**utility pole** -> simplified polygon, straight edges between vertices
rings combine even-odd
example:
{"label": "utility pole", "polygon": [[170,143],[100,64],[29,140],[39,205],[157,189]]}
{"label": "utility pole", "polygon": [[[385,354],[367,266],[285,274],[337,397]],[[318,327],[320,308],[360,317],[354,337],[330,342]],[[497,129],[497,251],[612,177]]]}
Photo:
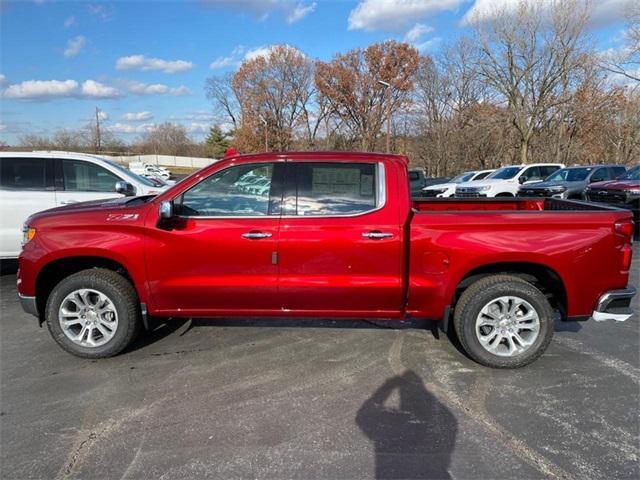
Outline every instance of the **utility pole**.
{"label": "utility pole", "polygon": [[385,87],[385,100],[387,104],[386,121],[386,153],[390,153],[390,146],[391,124],[391,95],[390,97],[391,89],[391,84],[382,80],[378,80],[378,83]]}
{"label": "utility pole", "polygon": [[100,110],[97,106],[95,110],[96,126],[96,135],[95,144],[96,152],[100,151],[101,147],[101,141],[100,120]]}
{"label": "utility pole", "polygon": [[259,117],[264,126],[264,151],[267,152],[268,150],[268,124],[265,118],[261,115],[259,115]]}

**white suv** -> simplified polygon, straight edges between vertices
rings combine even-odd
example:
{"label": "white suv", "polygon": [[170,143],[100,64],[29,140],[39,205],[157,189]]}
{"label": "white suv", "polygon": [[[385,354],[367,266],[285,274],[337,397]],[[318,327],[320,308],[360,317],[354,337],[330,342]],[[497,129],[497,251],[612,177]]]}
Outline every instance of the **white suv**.
{"label": "white suv", "polygon": [[98,156],[66,152],[42,151],[40,152],[0,152],[0,259],[15,258],[20,254],[23,222],[32,214],[47,209],[79,202],[126,196],[156,194],[169,187],[161,182],[136,175],[117,163]]}
{"label": "white suv", "polygon": [[483,179],[492,173],[495,170],[482,170],[478,171],[471,171],[462,173],[451,179],[446,183],[439,184],[428,186],[422,189],[422,197],[431,197],[446,198],[454,196],[457,185],[466,182]]}
{"label": "white suv", "polygon": [[517,195],[520,185],[540,182],[561,168],[565,168],[563,164],[540,163],[542,164],[534,164],[510,166],[500,168],[484,179],[480,180],[461,183],[456,188],[455,196],[466,198],[491,197],[512,197]]}

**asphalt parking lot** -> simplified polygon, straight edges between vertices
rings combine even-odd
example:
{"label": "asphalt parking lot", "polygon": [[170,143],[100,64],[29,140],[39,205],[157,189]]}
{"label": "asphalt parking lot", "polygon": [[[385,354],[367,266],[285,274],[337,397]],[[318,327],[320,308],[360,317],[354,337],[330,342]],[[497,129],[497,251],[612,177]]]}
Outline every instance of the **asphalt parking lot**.
{"label": "asphalt parking lot", "polygon": [[[7,273],[0,278],[0,404],[0,470],[3,479],[48,478],[306,478],[639,478],[640,330],[640,302],[635,298],[635,316],[625,323],[560,323],[548,352],[534,364],[521,370],[501,371],[484,368],[467,359],[446,336],[437,336],[421,323],[401,325],[355,321],[216,320],[178,321],[159,327],[117,358],[98,361],[79,360],[61,350],[35,320],[21,311],[15,295],[15,276]],[[632,283],[639,287],[640,249],[636,245]]]}

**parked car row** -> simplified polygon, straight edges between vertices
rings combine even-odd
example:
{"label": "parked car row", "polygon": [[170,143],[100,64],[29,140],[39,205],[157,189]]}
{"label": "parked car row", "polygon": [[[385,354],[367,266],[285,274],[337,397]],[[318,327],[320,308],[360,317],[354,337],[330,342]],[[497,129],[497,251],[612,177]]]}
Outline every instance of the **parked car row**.
{"label": "parked car row", "polygon": [[154,178],[146,178],[128,170],[116,162],[97,156],[67,152],[45,151],[33,152],[0,152],[0,204],[2,211],[0,218],[0,259],[15,258],[20,254],[22,234],[22,225],[25,219],[36,212],[80,202],[118,197],[140,195],[154,195],[167,189],[168,185],[162,181]]}
{"label": "parked car row", "polygon": [[141,162],[131,162],[129,165],[129,170],[139,175],[149,178],[156,178],[166,181],[170,179],[171,175],[170,171],[167,168],[156,165],[148,164]]}

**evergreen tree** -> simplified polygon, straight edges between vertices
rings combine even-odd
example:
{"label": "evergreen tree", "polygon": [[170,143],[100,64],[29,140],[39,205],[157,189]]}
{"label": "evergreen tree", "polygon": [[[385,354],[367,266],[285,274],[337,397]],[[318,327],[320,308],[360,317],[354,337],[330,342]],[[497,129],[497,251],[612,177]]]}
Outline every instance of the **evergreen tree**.
{"label": "evergreen tree", "polygon": [[227,135],[221,130],[219,126],[215,125],[210,128],[210,131],[206,139],[207,152],[207,156],[213,158],[219,159],[224,157],[225,152],[229,146],[229,143],[227,139]]}

